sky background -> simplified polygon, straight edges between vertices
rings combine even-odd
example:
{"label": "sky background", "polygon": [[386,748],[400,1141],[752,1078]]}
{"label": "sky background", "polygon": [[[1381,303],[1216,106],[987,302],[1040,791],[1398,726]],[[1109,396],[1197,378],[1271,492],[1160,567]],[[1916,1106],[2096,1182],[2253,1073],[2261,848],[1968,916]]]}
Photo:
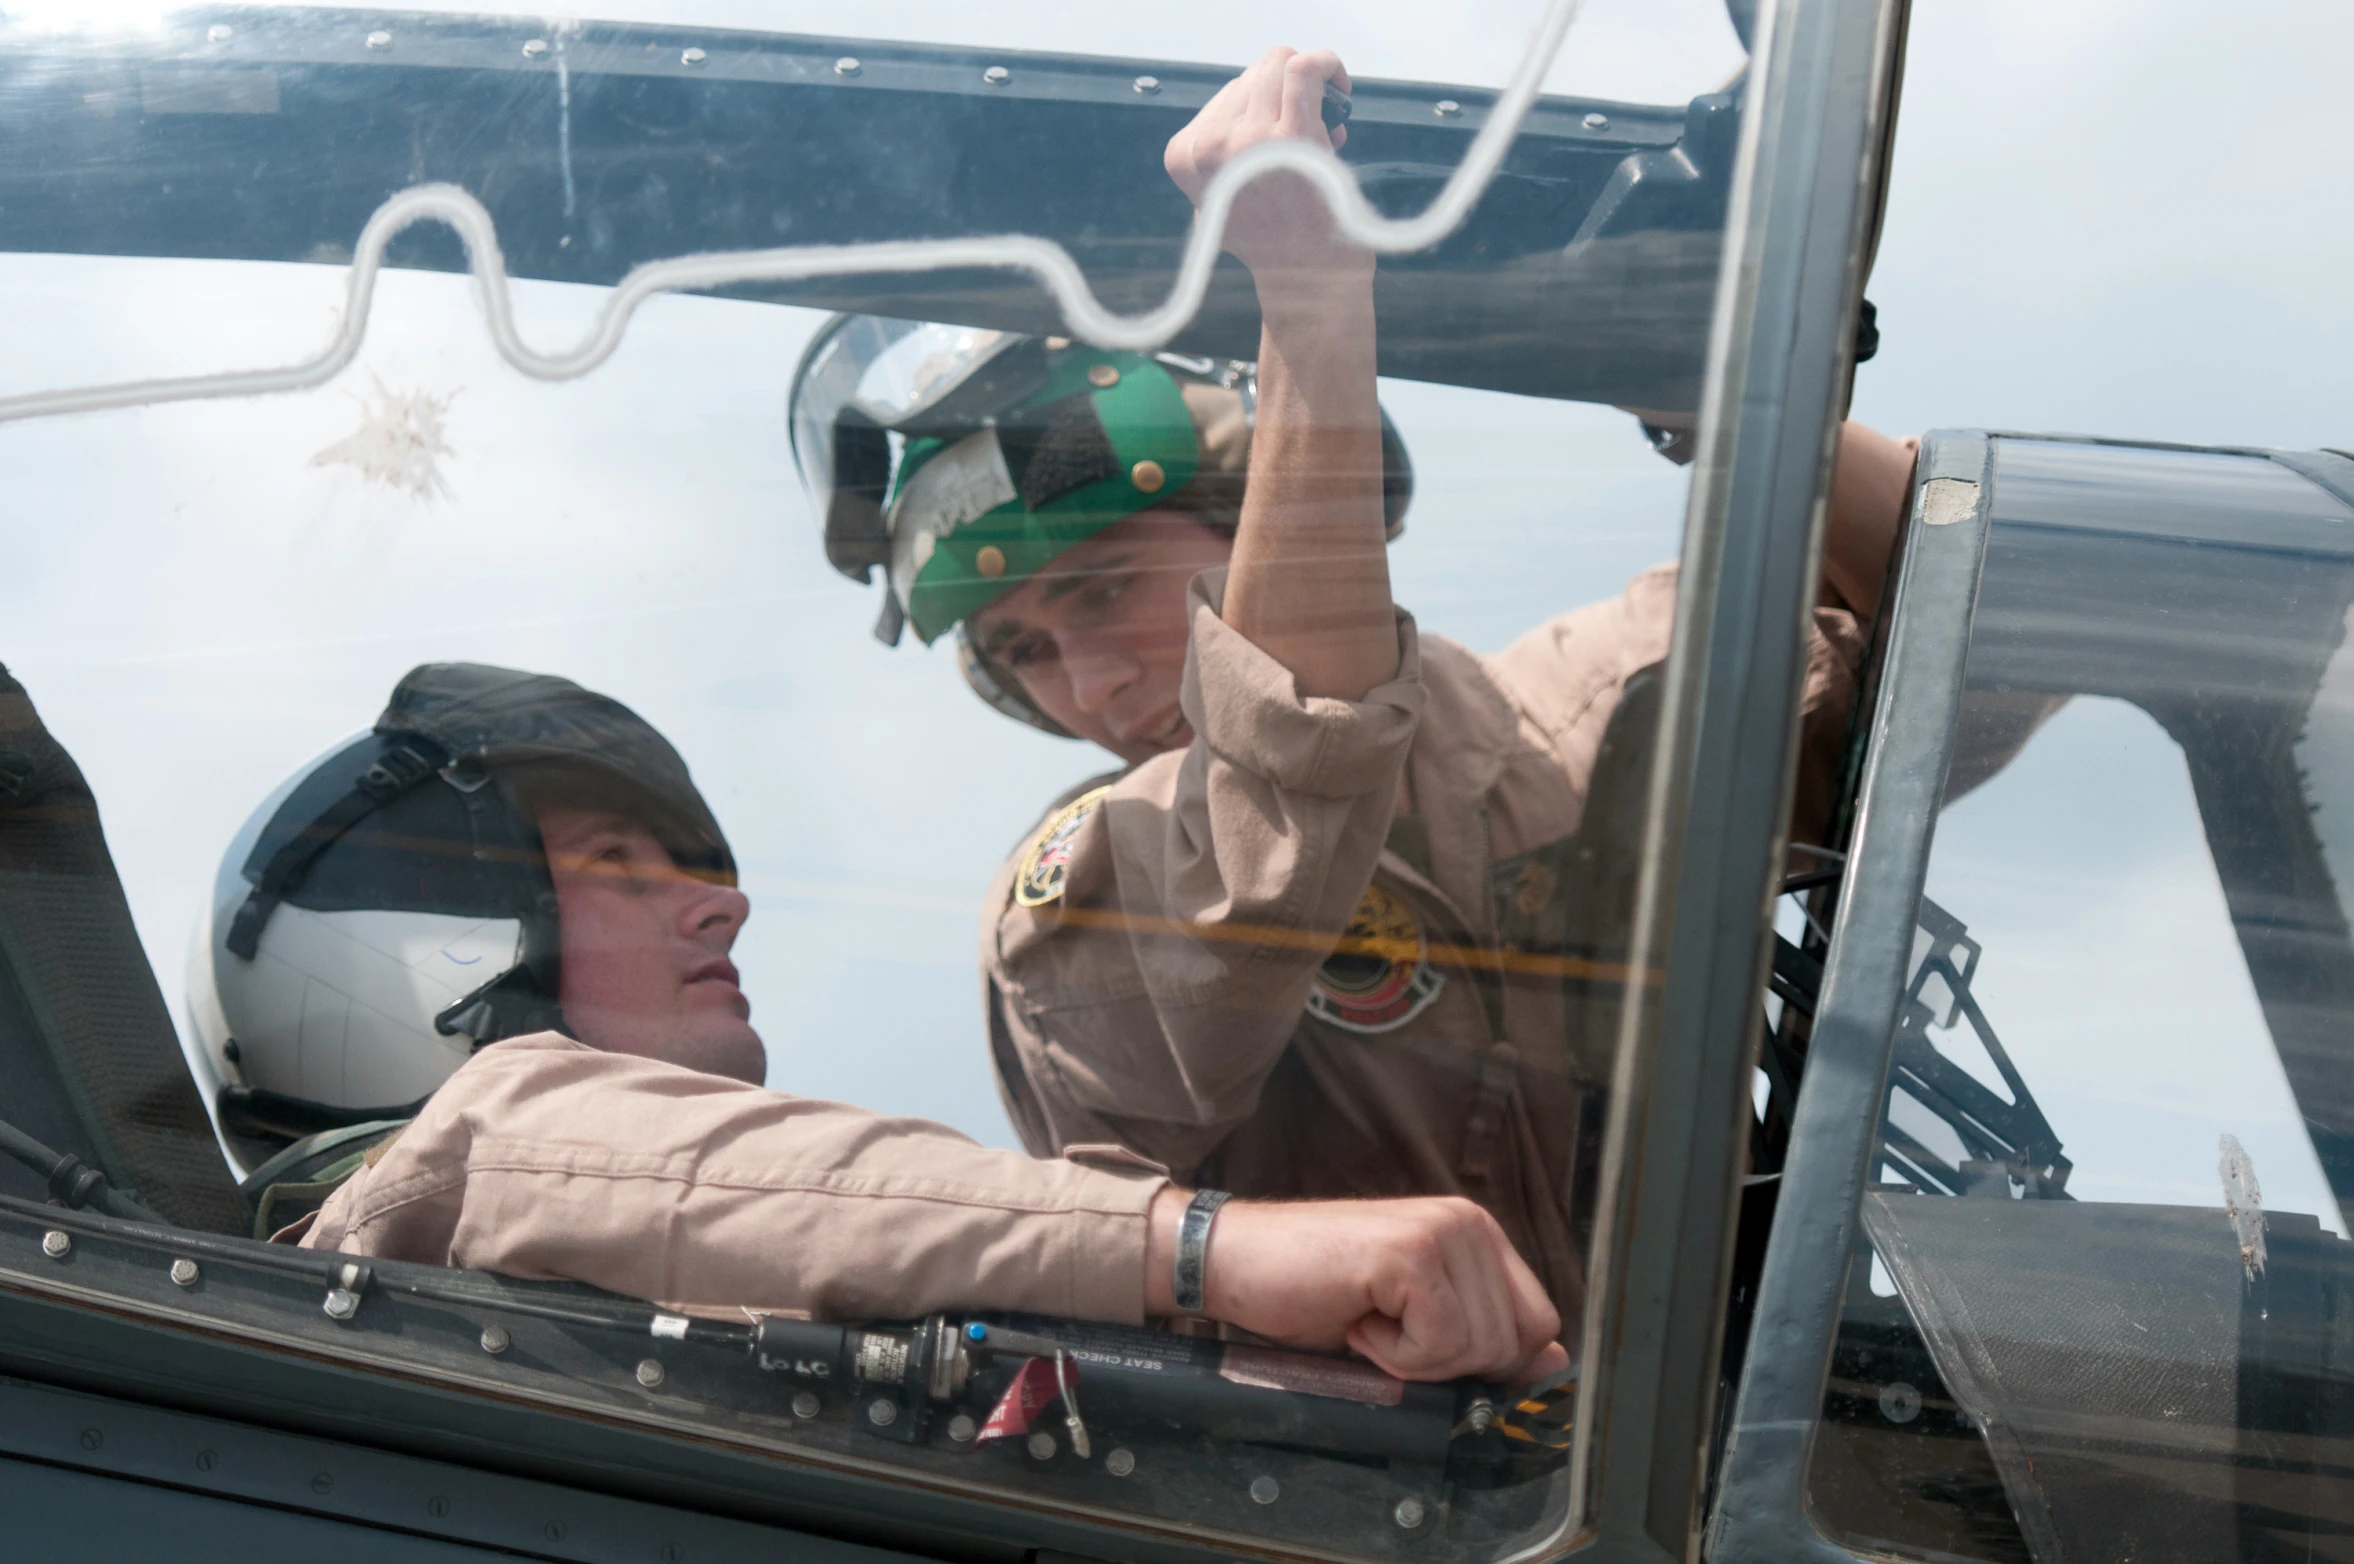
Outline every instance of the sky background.
{"label": "sky background", "polygon": [[[961,689],[949,653],[873,643],[874,597],[826,569],[783,436],[782,394],[814,315],[722,300],[658,299],[603,370],[564,386],[525,382],[489,350],[464,278],[387,273],[362,358],[332,387],[269,401],[184,405],[0,427],[0,652],[95,782],[143,937],[175,1001],[195,914],[231,833],[288,771],[369,721],[412,663],[461,657],[562,673],[630,702],[679,744],[735,842],[756,911],[738,950],[777,1086],[942,1120],[1010,1145],[985,1059],[973,958],[979,895],[1050,797],[1101,762],[995,716]],[[2228,16],[2182,3],[1918,0],[1885,234],[1872,283],[1884,348],[1857,376],[1856,414],[1891,431],[1970,425],[2283,445],[2354,444],[2353,11],[2339,4],[2254,4]],[[2085,1196],[2215,1203],[2214,1137],[2245,1140],[2276,1207],[2327,1207],[2261,1028],[2171,743],[2130,708],[2076,707],[1945,823],[1930,887],[1987,945],[1980,994],[2074,1156]],[[1686,485],[1612,410],[1389,382],[1383,398],[1414,451],[1420,490],[1394,558],[1398,595],[1429,628],[1486,650],[1675,550]],[[1335,43],[1358,74],[1500,84],[1537,7],[1350,5],[878,5],[689,0],[598,15],[1239,64],[1271,43]],[[283,362],[317,351],[341,303],[332,268],[0,255],[9,329],[0,392]],[[1741,56],[1714,3],[1592,0],[1547,83],[1556,91],[1669,103],[1721,84]],[[354,431],[376,386],[448,397],[447,498],[427,506],[310,459]],[[599,301],[594,289],[520,284],[523,331],[543,347],[574,339]]]}

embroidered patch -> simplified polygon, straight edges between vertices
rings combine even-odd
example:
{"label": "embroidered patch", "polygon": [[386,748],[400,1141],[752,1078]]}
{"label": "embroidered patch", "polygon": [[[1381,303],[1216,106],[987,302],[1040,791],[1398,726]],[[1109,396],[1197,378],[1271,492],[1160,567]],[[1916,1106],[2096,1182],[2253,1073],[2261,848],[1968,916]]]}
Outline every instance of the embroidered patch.
{"label": "embroidered patch", "polygon": [[1422,931],[1406,899],[1377,884],[1369,886],[1346,928],[1340,948],[1322,965],[1313,981],[1307,1003],[1308,1013],[1342,1029],[1367,1034],[1389,1032],[1410,1022],[1435,1002],[1445,985],[1445,976],[1430,964]]}
{"label": "embroidered patch", "polygon": [[1024,907],[1038,907],[1057,900],[1063,895],[1069,858],[1078,830],[1111,791],[1108,785],[1091,790],[1070,802],[1049,819],[1022,859],[1015,881],[1015,900]]}

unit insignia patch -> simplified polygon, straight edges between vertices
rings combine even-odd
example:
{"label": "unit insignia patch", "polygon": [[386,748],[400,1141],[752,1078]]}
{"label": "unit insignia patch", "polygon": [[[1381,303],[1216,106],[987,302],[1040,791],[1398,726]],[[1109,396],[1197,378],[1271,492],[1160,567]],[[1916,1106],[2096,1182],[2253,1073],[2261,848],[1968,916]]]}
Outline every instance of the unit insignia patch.
{"label": "unit insignia patch", "polygon": [[1430,965],[1423,933],[1406,899],[1378,884],[1370,885],[1348,923],[1339,949],[1321,966],[1311,986],[1306,1008],[1311,1015],[1343,1029],[1369,1035],[1400,1028],[1427,1009],[1445,988],[1445,975]]}
{"label": "unit insignia patch", "polygon": [[1021,861],[1014,887],[1016,903],[1026,907],[1037,907],[1059,900],[1064,892],[1068,862],[1077,833],[1087,818],[1099,807],[1111,789],[1108,785],[1089,791],[1062,807],[1046,822]]}

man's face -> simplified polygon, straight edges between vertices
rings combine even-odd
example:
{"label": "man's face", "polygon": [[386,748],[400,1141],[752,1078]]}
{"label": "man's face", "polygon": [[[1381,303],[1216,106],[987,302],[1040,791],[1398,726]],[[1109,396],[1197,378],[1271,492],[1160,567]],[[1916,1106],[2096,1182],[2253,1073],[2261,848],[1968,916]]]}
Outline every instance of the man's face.
{"label": "man's face", "polygon": [[537,817],[558,902],[562,939],[560,1000],[567,1023],[580,1040],[601,1050],[649,1057],[756,1084],[765,1082],[766,1056],[728,953],[749,911],[741,891],[695,877],[678,866],[666,848],[644,827],[611,812],[559,807],[544,810]]}
{"label": "man's face", "polygon": [[1058,556],[1052,565],[971,618],[968,629],[986,656],[1018,677],[1032,702],[1072,733],[1104,747],[1131,764],[1190,743],[1193,734],[1178,705],[1188,641],[1186,587],[1199,571],[1226,563],[1233,549],[1230,537],[1191,515],[1155,510],[1128,518]]}

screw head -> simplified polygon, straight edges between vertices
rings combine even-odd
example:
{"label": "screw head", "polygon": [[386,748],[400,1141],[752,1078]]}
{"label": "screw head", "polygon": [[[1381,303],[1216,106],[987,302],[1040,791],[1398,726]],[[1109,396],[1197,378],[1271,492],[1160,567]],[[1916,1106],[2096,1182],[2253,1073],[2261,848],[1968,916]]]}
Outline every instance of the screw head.
{"label": "screw head", "polygon": [[1011,73],[1008,68],[1001,66],[990,66],[983,73],[983,79],[986,84],[994,86],[1003,86],[1010,82]]}
{"label": "screw head", "polygon": [[70,1255],[72,1248],[72,1237],[62,1230],[53,1230],[44,1232],[41,1246],[44,1254],[53,1259],[62,1259]]}
{"label": "screw head", "polygon": [[649,1357],[639,1361],[635,1369],[635,1380],[643,1387],[650,1389],[658,1387],[666,1380],[666,1371],[664,1365],[657,1359]]}
{"label": "screw head", "polygon": [[1463,112],[1462,106],[1458,101],[1450,99],[1441,99],[1434,106],[1434,113],[1440,117],[1457,117]]}
{"label": "screw head", "polygon": [[485,1353],[493,1355],[504,1354],[511,1345],[511,1336],[506,1328],[494,1323],[483,1328],[480,1337],[480,1346]]}
{"label": "screw head", "polygon": [[1249,1487],[1249,1495],[1254,1502],[1264,1505],[1273,1504],[1280,1496],[1280,1485],[1273,1476],[1263,1474],[1253,1479]]}
{"label": "screw head", "polygon": [[706,51],[699,47],[690,47],[681,52],[681,63],[688,66],[698,66],[704,64],[707,59]]}
{"label": "screw head", "polygon": [[546,56],[551,49],[547,40],[539,38],[528,39],[521,47],[523,56],[530,59],[538,59]]}
{"label": "screw head", "polygon": [[973,1441],[977,1434],[978,1426],[971,1415],[959,1412],[948,1421],[946,1431],[951,1441],[958,1444],[966,1444]]}
{"label": "screw head", "polygon": [[1042,1430],[1031,1433],[1026,1442],[1026,1451],[1033,1460],[1044,1461],[1051,1459],[1057,1453],[1058,1445],[1052,1434]]}
{"label": "screw head", "polygon": [[1161,84],[1158,78],[1150,75],[1138,75],[1132,83],[1134,92],[1144,95],[1155,95],[1161,91]]}
{"label": "screw head", "polygon": [[95,1451],[102,1447],[104,1441],[102,1432],[95,1428],[86,1428],[79,1433],[79,1444],[87,1451]]}
{"label": "screw head", "polygon": [[1581,123],[1584,128],[1590,131],[1604,131],[1610,127],[1611,121],[1607,115],[1599,112],[1590,112],[1583,116]]}
{"label": "screw head", "polygon": [[897,1403],[888,1397],[878,1396],[869,1403],[866,1412],[869,1422],[879,1428],[891,1427],[898,1420],[899,1410]]}
{"label": "screw head", "polygon": [[436,1518],[447,1517],[451,1507],[450,1501],[446,1496],[436,1495],[428,1498],[426,1505],[427,1513]]}
{"label": "screw head", "polygon": [[1879,1410],[1888,1421],[1901,1425],[1908,1423],[1920,1415],[1922,1400],[1919,1390],[1909,1382],[1897,1381],[1882,1387],[1877,1398]]}
{"label": "screw head", "polygon": [[227,41],[234,36],[234,28],[227,24],[217,23],[208,27],[206,35],[207,41],[216,44]]}
{"label": "screw head", "polygon": [[851,56],[844,56],[837,59],[833,65],[834,74],[845,77],[855,77],[860,75],[864,67],[858,58]]}
{"label": "screw head", "polygon": [[1400,1499],[1392,1514],[1396,1524],[1401,1528],[1411,1530],[1420,1528],[1427,1518],[1427,1510],[1422,1498],[1410,1495]]}
{"label": "screw head", "polygon": [[174,1259],[169,1269],[169,1275],[172,1282],[184,1288],[194,1286],[200,1278],[200,1268],[194,1260],[184,1257]]}
{"label": "screw head", "polygon": [[821,1399],[815,1391],[803,1390],[796,1393],[791,1399],[790,1408],[794,1416],[805,1420],[817,1418],[822,1408]]}
{"label": "screw head", "polygon": [[1123,1478],[1132,1474],[1136,1466],[1136,1458],[1133,1452],[1124,1447],[1115,1447],[1107,1453],[1104,1464],[1105,1471],[1115,1477]]}
{"label": "screw head", "polygon": [[200,1471],[210,1472],[217,1467],[219,1461],[218,1452],[210,1448],[199,1450],[195,1458],[195,1463]]}
{"label": "screw head", "polygon": [[309,1485],[315,1494],[324,1495],[331,1493],[335,1485],[333,1474],[322,1471],[314,1475]]}
{"label": "screw head", "polygon": [[388,31],[377,30],[367,33],[364,42],[366,48],[372,51],[384,51],[390,48],[393,41],[392,36]]}

